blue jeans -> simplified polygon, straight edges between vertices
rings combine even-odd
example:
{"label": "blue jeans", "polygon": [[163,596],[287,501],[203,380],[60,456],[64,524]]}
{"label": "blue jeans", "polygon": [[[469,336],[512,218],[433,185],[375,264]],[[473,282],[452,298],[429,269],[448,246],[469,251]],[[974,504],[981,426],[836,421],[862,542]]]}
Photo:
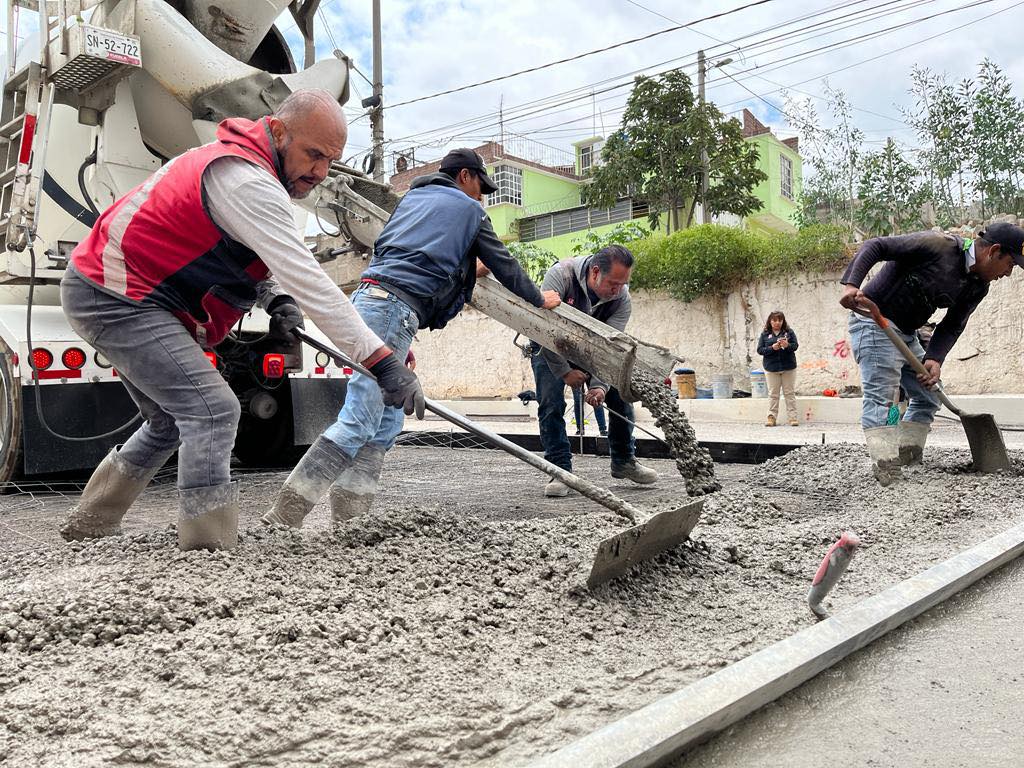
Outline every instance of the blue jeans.
{"label": "blue jeans", "polygon": [[163,308],[137,305],[101,291],[70,268],[61,282],[61,299],[64,312],[76,333],[110,360],[146,421],[118,450],[119,456],[138,468],[159,468],[180,445],[178,460],[178,488],[183,490],[221,486],[230,483],[230,458],[240,416],[240,404],[232,390],[179,320]]}
{"label": "blue jeans", "polygon": [[[545,451],[545,458],[552,463],[571,472],[572,453],[564,419],[565,409],[565,383],[560,377],[556,377],[541,354],[536,352],[531,359],[531,365],[534,373],[538,403],[538,415],[541,442]],[[613,414],[609,414],[608,441],[612,464],[625,464],[633,460],[635,455],[635,444],[632,426]],[[624,401],[616,389],[612,388],[607,392],[606,399],[609,408],[621,414],[631,421],[635,420],[632,404]]]}
{"label": "blue jeans", "polygon": [[[380,389],[376,381],[356,373],[349,379],[344,404],[335,423],[326,429],[323,436],[352,458],[363,445],[369,444],[387,451],[392,447],[404,424],[404,413],[401,408],[385,407]],[[404,361],[418,328],[418,318],[414,310],[395,296],[379,288],[362,285],[352,294],[352,303],[364,321],[394,353],[399,361]],[[386,298],[376,297],[379,292],[387,293]]]}
{"label": "blue jeans", "polygon": [[[574,403],[574,416],[577,427],[577,432],[582,432],[585,419],[585,402],[583,388],[574,388],[572,391]],[[603,433],[607,431],[607,427],[605,415],[605,410],[603,406],[598,405],[593,408],[595,419],[598,426],[599,432]]]}
{"label": "blue jeans", "polygon": [[[866,429],[886,425],[889,403],[896,402],[898,388],[902,387],[909,397],[909,405],[903,418],[907,421],[930,424],[940,406],[937,396],[919,382],[913,369],[905,360],[900,352],[873,320],[851,313],[848,325],[854,358],[860,369],[863,393],[862,426]],[[919,359],[923,360],[925,352],[916,335],[909,335],[892,326]]]}

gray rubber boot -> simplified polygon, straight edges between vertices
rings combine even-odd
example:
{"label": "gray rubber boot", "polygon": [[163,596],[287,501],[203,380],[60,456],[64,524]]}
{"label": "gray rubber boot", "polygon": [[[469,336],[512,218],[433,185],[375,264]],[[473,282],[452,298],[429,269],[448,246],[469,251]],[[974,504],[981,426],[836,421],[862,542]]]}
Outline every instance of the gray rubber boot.
{"label": "gray rubber boot", "polygon": [[329,493],[332,513],[332,523],[337,524],[364,515],[369,511],[376,495],[386,453],[382,448],[365,444],[355,456],[350,467],[344,470],[335,482],[331,485]]}
{"label": "gray rubber boot", "polygon": [[127,510],[143,491],[161,467],[143,468],[130,463],[121,457],[116,446],[107,455],[96,468],[89,480],[78,503],[72,507],[60,529],[60,534],[66,541],[77,541],[121,534],[120,523]]}
{"label": "gray rubber boot", "polygon": [[908,421],[901,421],[898,426],[898,438],[899,462],[905,466],[921,465],[923,459],[923,451],[930,429],[930,424]]}
{"label": "gray rubber boot", "polygon": [[611,474],[613,478],[620,479],[629,479],[636,483],[645,485],[657,482],[658,475],[656,471],[641,465],[634,459],[624,464],[616,464],[614,462],[611,466]]}
{"label": "gray rubber boot", "polygon": [[285,525],[297,528],[302,526],[304,518],[331,486],[354,461],[336,445],[321,435],[310,447],[286,480],[270,510],[261,518],[264,523],[274,525]]}
{"label": "gray rubber boot", "polygon": [[869,428],[864,430],[869,455],[872,461],[872,470],[875,477],[882,486],[888,486],[902,478],[899,449],[899,431],[897,425]]}
{"label": "gray rubber boot", "polygon": [[180,490],[179,497],[178,541],[180,550],[185,551],[199,549],[218,549],[231,550],[237,546],[237,538],[239,503],[239,487],[236,481],[224,485]]}

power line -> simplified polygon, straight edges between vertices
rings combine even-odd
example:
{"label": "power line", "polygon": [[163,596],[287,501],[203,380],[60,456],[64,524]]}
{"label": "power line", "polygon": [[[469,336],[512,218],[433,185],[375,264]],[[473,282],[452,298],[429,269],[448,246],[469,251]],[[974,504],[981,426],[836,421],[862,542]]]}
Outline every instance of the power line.
{"label": "power line", "polygon": [[[538,110],[524,114],[514,114],[517,110],[529,108],[563,96],[578,94],[562,102],[549,105],[554,107],[580,100],[592,98],[594,94],[607,92],[627,87],[633,84],[632,76],[646,72],[653,68],[685,59],[691,59],[696,55],[696,51],[681,57],[676,57],[616,76],[525,103],[506,111],[509,120],[518,120],[545,110]],[[852,26],[850,19],[858,14],[870,14],[895,3],[890,1],[838,18],[834,18],[751,43],[746,48],[757,48],[802,34],[823,24],[842,25],[838,28]],[[739,36],[725,45],[732,45],[742,40],[775,31],[803,21],[862,4],[866,0],[854,0],[811,14],[805,14],[771,26]],[[426,131],[410,134],[390,141],[398,142],[470,125],[492,118],[497,114],[492,112]],[[593,90],[592,86],[613,82],[621,77],[631,77],[617,85],[597,91]],[[901,8],[896,10],[883,11],[880,15],[889,15],[906,10]],[[935,2],[935,0],[918,0],[914,5]],[[863,23],[866,18],[853,23]],[[820,29],[818,36],[825,36]]]}
{"label": "power line", "polygon": [[[992,0],[980,0],[976,2],[950,10],[928,16],[906,24],[895,25],[889,28],[877,30],[826,46],[811,51],[807,51],[764,65],[772,68],[767,71],[771,71],[789,66],[798,62],[791,59],[800,57],[799,62],[815,56],[822,55],[828,51],[848,46],[865,39],[870,39],[905,27],[910,24],[923,22],[933,18],[953,12],[967,9],[994,1]],[[1022,1],[987,15],[961,25],[951,28],[939,33],[935,34],[901,47],[899,50],[905,50],[910,47],[928,42],[939,37],[967,26],[973,25],[998,14],[1017,7],[1024,4],[1024,0],[1020,0]],[[838,68],[832,71],[794,84],[799,85],[814,80],[870,62],[891,54],[897,52],[896,50],[891,50],[882,54]],[[432,141],[423,143],[416,146],[426,146],[437,142]],[[740,74],[747,74],[760,67],[754,67]],[[589,115],[585,118],[579,118],[574,121],[566,121],[569,122],[577,122],[584,119],[589,119]],[[528,130],[520,132],[527,136],[531,131]],[[733,102],[723,106],[730,106],[737,103],[743,103],[741,102]],[[465,134],[456,134],[453,139]],[[522,117],[532,116],[532,114],[527,114]],[[565,124],[567,123],[560,123],[553,127]],[[718,80],[722,80],[727,79],[723,77]],[[604,89],[606,90],[613,90],[614,88]]]}
{"label": "power line", "polygon": [[755,0],[754,2],[673,27],[658,31],[642,36],[578,54],[565,58],[500,76],[396,103],[386,108],[392,109],[414,103],[470,89],[549,68],[558,65],[643,41],[700,23],[733,14],[737,12],[768,3],[775,0]]}

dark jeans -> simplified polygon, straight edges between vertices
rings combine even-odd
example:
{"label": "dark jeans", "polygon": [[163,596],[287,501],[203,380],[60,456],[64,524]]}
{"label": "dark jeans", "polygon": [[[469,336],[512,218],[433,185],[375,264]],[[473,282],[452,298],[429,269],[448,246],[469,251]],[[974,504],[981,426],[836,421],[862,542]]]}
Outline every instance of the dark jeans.
{"label": "dark jeans", "polygon": [[[571,471],[572,454],[564,419],[566,407],[565,396],[565,383],[553,374],[541,354],[534,354],[531,361],[535,379],[541,442],[545,451],[545,459],[566,470]],[[608,441],[612,464],[624,464],[633,460],[635,453],[635,445],[632,434],[632,426],[609,412]],[[624,400],[616,389],[610,388],[605,399],[609,408],[623,415],[631,421],[635,420],[632,405]]]}
{"label": "dark jeans", "polygon": [[[582,388],[574,388],[572,391],[574,403],[574,415],[578,433],[582,432],[585,419],[585,409],[586,405],[584,397],[584,392]],[[607,429],[604,407],[599,405],[593,408],[595,419],[600,433],[605,433]]]}

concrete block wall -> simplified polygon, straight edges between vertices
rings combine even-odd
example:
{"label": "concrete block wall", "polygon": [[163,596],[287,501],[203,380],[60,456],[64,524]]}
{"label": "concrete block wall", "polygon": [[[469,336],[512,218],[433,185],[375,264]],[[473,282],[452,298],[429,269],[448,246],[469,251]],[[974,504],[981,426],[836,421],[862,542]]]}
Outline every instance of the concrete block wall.
{"label": "concrete block wall", "polygon": [[[635,291],[633,297],[634,313],[628,331],[648,341],[669,347],[697,372],[698,386],[709,387],[713,374],[730,373],[737,389],[749,389],[749,371],[762,368],[756,349],[756,341],[770,310],[782,309],[799,338],[797,393],[812,396],[827,388],[840,390],[847,385],[859,386],[859,372],[849,347],[846,312],[838,304],[840,274],[798,275],[787,279],[751,283],[724,297],[705,297],[690,303],[679,302],[665,294]],[[512,342],[515,333],[469,308],[441,332],[420,332],[414,347],[419,363],[418,371],[430,396],[438,398],[483,397],[507,398],[534,386],[528,362]],[[943,378],[949,394],[1024,393],[1024,275],[1017,269],[1011,277],[995,283],[945,363]]]}

